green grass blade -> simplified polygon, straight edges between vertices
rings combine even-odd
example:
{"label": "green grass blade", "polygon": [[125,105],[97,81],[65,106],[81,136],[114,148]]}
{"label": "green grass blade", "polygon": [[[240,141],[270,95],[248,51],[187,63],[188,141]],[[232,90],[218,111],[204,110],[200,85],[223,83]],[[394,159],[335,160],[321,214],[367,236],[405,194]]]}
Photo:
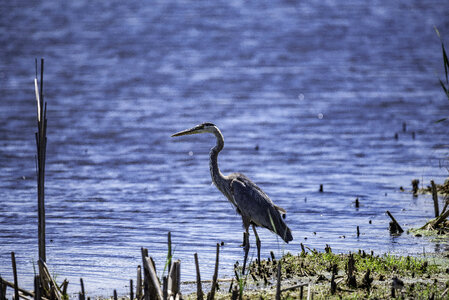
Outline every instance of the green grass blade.
{"label": "green grass blade", "polygon": [[271,224],[275,234],[278,234],[276,228],[276,227],[272,218],[270,211],[268,209],[268,213],[270,221]]}

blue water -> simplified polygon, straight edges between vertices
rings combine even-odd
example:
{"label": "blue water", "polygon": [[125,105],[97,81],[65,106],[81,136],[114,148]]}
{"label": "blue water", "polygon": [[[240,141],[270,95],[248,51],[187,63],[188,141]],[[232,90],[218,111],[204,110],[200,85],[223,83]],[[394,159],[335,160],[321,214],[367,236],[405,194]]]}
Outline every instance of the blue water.
{"label": "blue water", "polygon": [[[437,79],[444,77],[440,44],[432,26],[437,26],[449,46],[449,23],[447,1],[373,1],[369,5],[359,1],[212,1],[106,1],[99,3],[81,1],[2,1],[0,13],[0,275],[11,281],[10,252],[15,250],[21,286],[32,289],[33,265],[37,259],[37,232],[35,155],[36,107],[34,95],[34,58],[45,57],[44,92],[48,107],[48,141],[46,179],[47,261],[58,282],[68,277],[70,293],[79,292],[79,278],[83,277],[88,295],[111,295],[114,289],[124,296],[140,262],[140,247],[147,247],[161,274],[165,260],[167,232],[171,230],[175,257],[182,260],[182,280],[194,280],[193,254],[198,251],[203,279],[212,278],[216,243],[222,241],[219,276],[232,276],[232,265],[243,258],[241,219],[212,184],[209,173],[208,152],[215,142],[213,136],[202,135],[173,139],[170,134],[206,121],[216,123],[225,136],[225,148],[218,159],[223,173],[241,171],[260,185],[272,200],[289,211],[286,220],[293,232],[294,240],[287,246],[267,230],[258,230],[262,241],[262,256],[300,251],[300,243],[322,250],[328,243],[337,253],[358,249],[411,254],[447,250],[447,246],[405,234],[396,238],[389,235],[387,209],[391,211],[405,228],[421,225],[434,214],[431,198],[398,191],[400,186],[410,189],[410,181],[415,178],[427,185],[432,178],[440,184],[448,175],[448,123],[433,123],[449,114],[449,107]],[[353,206],[356,196],[361,202],[359,210]],[[356,226],[360,226],[361,236],[356,238]],[[317,192],[321,183],[325,193]]]}

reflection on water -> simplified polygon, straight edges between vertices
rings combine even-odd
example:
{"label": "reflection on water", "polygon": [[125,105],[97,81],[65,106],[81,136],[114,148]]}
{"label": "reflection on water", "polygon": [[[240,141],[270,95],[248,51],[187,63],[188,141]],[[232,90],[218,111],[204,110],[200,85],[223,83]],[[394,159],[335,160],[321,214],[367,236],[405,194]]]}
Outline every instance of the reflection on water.
{"label": "reflection on water", "polygon": [[[123,2],[113,1],[97,4],[88,1],[33,3],[5,2],[0,13],[0,53],[3,58],[0,68],[0,168],[0,274],[11,279],[10,251],[16,251],[20,283],[32,287],[33,263],[37,257],[36,179],[34,165],[35,102],[33,97],[34,57],[45,57],[45,95],[48,102],[48,141],[46,190],[48,263],[58,279],[69,278],[71,292],[78,291],[79,277],[83,277],[89,295],[109,295],[115,287],[123,295],[140,262],[140,247],[147,247],[162,271],[165,260],[167,232],[171,230],[175,257],[182,259],[182,280],[194,279],[193,253],[198,252],[204,279],[212,275],[216,243],[222,241],[220,276],[231,276],[234,262],[243,258],[241,221],[222,195],[211,184],[208,165],[208,150],[215,142],[213,136],[195,136],[174,140],[169,137],[172,133],[205,121],[217,123],[225,136],[225,148],[218,160],[224,173],[241,171],[258,183],[273,200],[288,211],[287,221],[293,232],[294,241],[287,245],[265,230],[260,230],[263,256],[299,251],[301,242],[312,248],[323,249],[327,243],[337,252],[361,248],[373,251],[418,254],[442,249],[423,238],[415,238],[406,234],[391,238],[387,231],[389,219],[383,214],[388,208],[405,228],[420,225],[433,215],[431,197],[399,192],[399,186],[408,187],[414,177],[427,184],[431,178],[441,183],[448,172],[438,164],[447,153],[447,124],[433,122],[448,114],[448,105],[439,87],[436,74],[442,73],[440,46],[433,29],[434,24],[447,36],[449,26],[441,1],[399,1],[392,3],[377,2],[370,6],[358,1],[309,3],[244,1],[207,3],[183,1]],[[356,196],[360,201],[360,209],[353,207]],[[360,227],[361,237],[356,237],[356,226]],[[325,188],[323,193],[317,192],[320,184]]]}

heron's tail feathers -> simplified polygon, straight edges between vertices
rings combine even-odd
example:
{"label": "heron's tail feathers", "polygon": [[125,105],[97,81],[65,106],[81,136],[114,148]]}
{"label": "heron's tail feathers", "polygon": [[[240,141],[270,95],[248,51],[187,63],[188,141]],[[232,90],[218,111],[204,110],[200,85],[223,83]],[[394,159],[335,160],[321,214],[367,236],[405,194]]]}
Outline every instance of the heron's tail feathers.
{"label": "heron's tail feathers", "polygon": [[287,243],[293,240],[292,234],[290,229],[285,223],[279,212],[278,214],[279,208],[277,212],[276,210],[277,215],[273,213],[274,217],[275,218],[272,218],[272,214],[270,212],[269,215],[271,226],[269,229],[278,235]]}

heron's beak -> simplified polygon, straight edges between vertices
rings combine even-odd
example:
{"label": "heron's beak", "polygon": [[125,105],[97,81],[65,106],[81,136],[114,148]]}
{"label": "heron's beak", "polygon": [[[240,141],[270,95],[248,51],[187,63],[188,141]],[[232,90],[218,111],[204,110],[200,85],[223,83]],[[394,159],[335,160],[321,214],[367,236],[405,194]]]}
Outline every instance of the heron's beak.
{"label": "heron's beak", "polygon": [[176,137],[186,135],[196,134],[201,133],[201,129],[199,126],[195,126],[195,127],[178,132],[170,136],[172,137]]}

